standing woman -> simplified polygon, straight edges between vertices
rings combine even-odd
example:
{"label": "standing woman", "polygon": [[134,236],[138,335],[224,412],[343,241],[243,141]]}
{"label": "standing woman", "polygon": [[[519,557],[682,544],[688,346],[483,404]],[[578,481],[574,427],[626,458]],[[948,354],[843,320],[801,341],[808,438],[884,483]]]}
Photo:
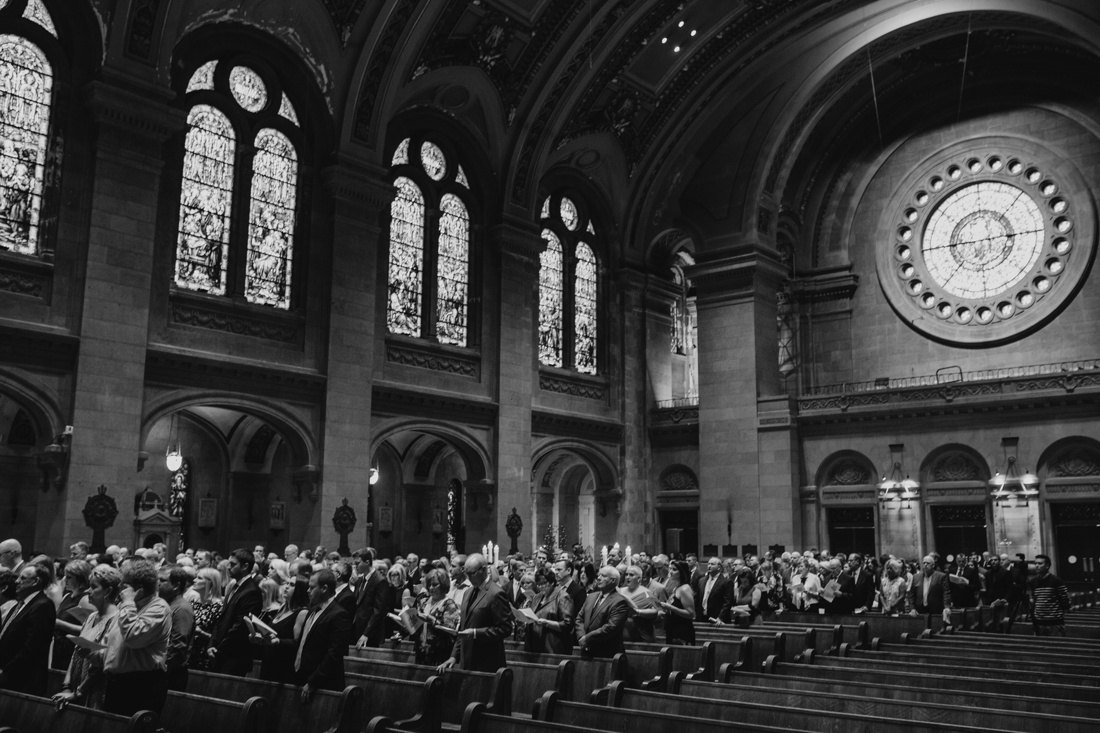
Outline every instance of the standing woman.
{"label": "standing woman", "polygon": [[67,669],[73,653],[74,644],[65,637],[71,634],[76,635],[80,633],[84,621],[96,610],[88,598],[90,577],[93,567],[85,560],[72,560],[66,564],[63,584],[64,592],[57,610],[51,667],[55,669]]}
{"label": "standing woman", "polygon": [[[107,565],[98,565],[90,572],[88,599],[95,611],[85,619],[78,636],[98,644],[106,644],[105,639],[116,623],[118,610],[116,604],[121,586],[121,574],[115,567]],[[59,705],[74,702],[93,709],[102,709],[104,697],[103,655],[78,648],[73,654],[60,692],[53,696],[54,702]]]}
{"label": "standing woman", "polygon": [[[387,572],[388,587],[386,591],[386,605],[383,606],[387,612],[399,615],[407,607],[412,606],[412,598],[406,586],[407,576],[404,566],[397,562]],[[387,637],[404,637],[408,635],[408,630],[402,625],[387,617],[384,622],[387,626]]]}
{"label": "standing woman", "polygon": [[574,614],[572,600],[565,588],[557,586],[551,572],[541,567],[534,576],[534,585],[537,593],[530,605],[538,618],[537,622],[526,625],[527,629],[524,650],[529,651],[559,654],[571,654],[571,638]]}
{"label": "standing woman", "polygon": [[647,580],[649,565],[643,566],[635,564],[627,567],[625,574],[627,584],[618,590],[627,600],[631,607],[624,629],[624,640],[636,642],[652,643],[656,641],[654,622],[659,613],[656,599],[642,582]]}
{"label": "standing woman", "polygon": [[735,625],[743,627],[751,626],[755,618],[759,614],[763,595],[760,585],[756,583],[752,571],[747,568],[739,568],[734,575],[733,605],[732,612]]}
{"label": "standing woman", "polygon": [[250,636],[250,641],[263,647],[260,654],[261,662],[260,679],[273,682],[288,683],[294,678],[294,662],[297,650],[297,643],[300,638],[308,613],[309,599],[308,582],[299,578],[289,582],[289,586],[284,594],[286,599],[276,612],[262,619],[276,632],[276,636],[272,637],[257,633]]}
{"label": "standing woman", "polygon": [[198,570],[193,587],[199,596],[199,601],[193,605],[195,624],[192,649],[189,659],[189,669],[210,670],[212,662],[205,653],[213,630],[221,616],[224,608],[222,593],[222,575],[217,569],[206,567]]}
{"label": "standing woman", "polygon": [[447,571],[439,568],[432,568],[423,578],[425,592],[418,598],[418,615],[423,623],[416,640],[415,653],[415,664],[437,666],[448,658],[454,645],[454,635],[439,630],[441,627],[457,631],[459,625],[461,612],[453,600],[447,597],[450,587],[450,579]]}
{"label": "standing woman", "polygon": [[678,560],[670,563],[669,584],[675,588],[670,602],[663,602],[659,604],[663,612],[667,643],[678,645],[694,645],[696,640],[693,622],[695,615],[695,607],[694,596],[689,583],[691,575],[689,567],[685,561]]}
{"label": "standing woman", "polygon": [[791,593],[794,606],[796,610],[808,612],[816,612],[818,597],[822,589],[819,577],[816,573],[816,562],[811,558],[805,556],[801,558],[797,573],[791,575]]}

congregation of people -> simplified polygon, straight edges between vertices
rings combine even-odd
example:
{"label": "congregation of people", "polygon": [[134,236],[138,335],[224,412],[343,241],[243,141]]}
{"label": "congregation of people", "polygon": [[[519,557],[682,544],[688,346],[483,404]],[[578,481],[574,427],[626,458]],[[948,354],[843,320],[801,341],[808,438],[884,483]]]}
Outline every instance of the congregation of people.
{"label": "congregation of people", "polygon": [[61,690],[52,697],[59,707],[71,702],[124,715],[162,708],[169,690],[186,690],[188,672],[200,670],[296,685],[304,703],[319,689],[340,691],[344,686],[344,658],[350,647],[377,647],[397,638],[413,642],[417,664],[491,672],[505,666],[506,642],[514,639],[525,651],[612,658],[628,641],[694,645],[696,624],[747,626],[786,611],[832,614],[950,614],[952,607],[1001,606],[1009,619],[1028,614],[1037,635],[1064,633],[1069,597],[1065,584],[1050,572],[1050,558],[1038,554],[1031,569],[1024,558],[985,553],[942,557],[934,552],[917,563],[890,556],[876,557],[811,550],[727,558],[638,553],[624,556],[615,545],[597,558],[579,546],[554,554],[540,548],[532,557],[514,553],[494,562],[481,553],[422,559],[414,554],[386,560],[367,547],[349,555],[288,545],[281,556],[262,547],[234,550],[224,557],[205,549],[190,549],[169,560],[162,544],[132,552],[114,545],[95,555],[83,541],[72,545],[68,559],[36,554],[25,560],[18,540],[0,542],[0,688],[46,696],[49,668],[66,671]]}

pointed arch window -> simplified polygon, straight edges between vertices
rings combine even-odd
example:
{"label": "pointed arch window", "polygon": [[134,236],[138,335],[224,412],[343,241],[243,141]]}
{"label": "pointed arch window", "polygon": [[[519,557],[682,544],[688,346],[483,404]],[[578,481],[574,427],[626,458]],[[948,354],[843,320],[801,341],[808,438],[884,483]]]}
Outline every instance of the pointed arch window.
{"label": "pointed arch window", "polygon": [[43,201],[47,186],[50,126],[54,91],[54,71],[46,50],[30,36],[49,42],[58,36],[50,14],[40,0],[28,0],[20,11],[19,3],[0,3],[0,18],[8,32],[0,33],[0,251],[36,256],[51,248],[40,243],[43,220]]}
{"label": "pointed arch window", "polygon": [[188,112],[184,148],[173,282],[178,289],[242,299],[249,303],[287,311],[292,307],[297,216],[299,205],[299,147],[303,136],[293,104],[280,87],[278,77],[261,64],[250,59],[209,60],[191,74],[185,90]]}
{"label": "pointed arch window", "polygon": [[585,374],[596,374],[599,366],[599,264],[596,254],[596,229],[582,203],[567,196],[557,195],[545,198],[541,211],[542,237],[546,247],[540,256],[539,294],[539,358],[542,365],[572,369]]}
{"label": "pointed arch window", "polygon": [[391,205],[388,276],[387,328],[390,333],[433,340],[443,344],[465,347],[470,345],[471,228],[471,197],[468,179],[457,155],[433,139],[404,138],[396,147],[391,162],[397,194]]}

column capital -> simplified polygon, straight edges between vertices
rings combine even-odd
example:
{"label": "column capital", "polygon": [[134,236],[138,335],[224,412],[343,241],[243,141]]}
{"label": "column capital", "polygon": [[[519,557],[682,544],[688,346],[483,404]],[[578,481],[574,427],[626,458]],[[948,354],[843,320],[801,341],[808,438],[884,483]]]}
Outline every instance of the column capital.
{"label": "column capital", "polygon": [[537,269],[539,263],[539,257],[545,247],[541,234],[540,225],[517,218],[506,217],[502,223],[489,229],[488,233],[490,241],[497,247],[502,257],[506,256],[518,261],[522,261]]}
{"label": "column capital", "polygon": [[160,158],[160,145],[170,137],[183,131],[186,125],[186,111],[170,105],[175,95],[169,90],[115,73],[105,69],[101,79],[90,82],[83,87],[82,92],[93,121],[101,133],[113,132],[119,134],[118,142],[130,141],[127,147],[132,147],[134,141],[153,149]]}
{"label": "column capital", "polygon": [[386,169],[368,161],[345,154],[340,154],[333,163],[321,169],[319,173],[321,182],[325,192],[342,203],[364,206],[379,211],[390,205],[395,196],[396,190],[392,184],[386,180],[388,173]]}
{"label": "column capital", "polygon": [[774,301],[776,288],[789,276],[787,270],[774,251],[758,246],[747,245],[715,253],[710,256],[697,260],[697,264],[687,269],[687,274],[697,289],[697,299],[701,307],[729,302],[743,301],[764,294]]}

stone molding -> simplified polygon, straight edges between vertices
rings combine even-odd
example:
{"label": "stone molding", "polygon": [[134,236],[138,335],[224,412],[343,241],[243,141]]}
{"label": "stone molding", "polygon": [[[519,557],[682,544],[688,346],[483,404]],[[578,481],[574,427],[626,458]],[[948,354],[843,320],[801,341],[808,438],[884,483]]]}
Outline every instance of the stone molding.
{"label": "stone molding", "polygon": [[608,397],[608,388],[606,383],[593,382],[585,378],[551,374],[540,371],[539,378],[539,386],[540,390],[558,393],[570,396],[606,402]]}
{"label": "stone molding", "polygon": [[481,361],[479,356],[458,354],[445,350],[438,345],[427,342],[423,344],[403,343],[387,340],[386,347],[386,362],[478,379],[481,375]]}
{"label": "stone molding", "polygon": [[0,257],[0,291],[26,296],[47,301],[50,300],[53,270],[51,265],[30,257],[13,255],[9,257]]}
{"label": "stone molding", "polygon": [[450,420],[461,424],[491,426],[495,425],[498,415],[498,406],[490,401],[465,398],[455,395],[426,391],[413,385],[407,386],[375,381],[372,389],[371,410],[374,416],[396,416]]}
{"label": "stone molding", "polygon": [[215,356],[165,347],[152,347],[146,352],[145,383],[167,386],[237,391],[253,394],[261,394],[304,403],[319,404],[324,398],[327,380],[325,376],[313,371],[277,366],[273,364],[232,359],[224,355]]}
{"label": "stone molding", "polygon": [[178,325],[195,327],[289,344],[297,344],[302,342],[304,335],[301,320],[288,314],[285,319],[263,318],[257,315],[231,312],[227,309],[208,307],[195,303],[184,303],[173,301],[170,305],[170,323]]}
{"label": "stone molding", "polygon": [[622,439],[624,431],[621,423],[594,419],[583,416],[549,412],[544,410],[532,410],[532,433],[567,437],[584,438],[600,442],[617,443]]}

